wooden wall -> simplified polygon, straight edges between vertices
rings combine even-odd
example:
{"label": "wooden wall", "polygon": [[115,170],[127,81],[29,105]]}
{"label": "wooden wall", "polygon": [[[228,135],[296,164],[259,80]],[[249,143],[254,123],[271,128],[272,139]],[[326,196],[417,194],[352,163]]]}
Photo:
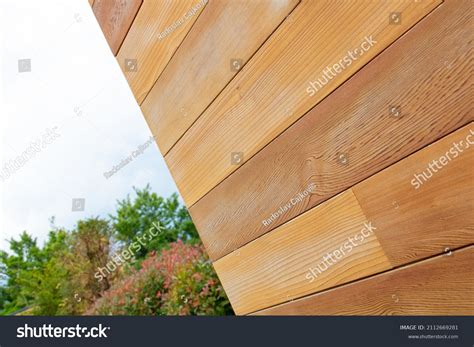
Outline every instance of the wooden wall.
{"label": "wooden wall", "polygon": [[474,167],[474,118],[472,110],[472,0],[320,0],[94,0],[92,8],[125,75],[195,223],[236,314],[441,315],[474,315]]}

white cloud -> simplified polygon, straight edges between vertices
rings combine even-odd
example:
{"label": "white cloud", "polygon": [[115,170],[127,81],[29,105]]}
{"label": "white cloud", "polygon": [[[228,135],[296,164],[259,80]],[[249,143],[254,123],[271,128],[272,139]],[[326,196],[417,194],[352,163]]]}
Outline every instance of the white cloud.
{"label": "white cloud", "polygon": [[[87,0],[48,1],[28,0],[0,0],[0,172],[5,164],[19,156],[49,129],[55,127],[59,137],[36,153],[7,179],[0,182],[0,249],[7,249],[6,239],[18,236],[24,229],[43,241],[49,229],[49,217],[55,216],[57,225],[71,228],[79,218],[98,215],[105,216],[114,210],[117,200],[132,192],[132,186],[142,187],[149,182],[155,192],[167,197],[177,190],[157,148],[154,143],[130,163],[107,180],[103,175],[149,138],[151,134],[116,61],[109,49]],[[72,198],[85,198],[85,212],[72,212]],[[31,72],[18,73],[18,59],[31,59]]]}

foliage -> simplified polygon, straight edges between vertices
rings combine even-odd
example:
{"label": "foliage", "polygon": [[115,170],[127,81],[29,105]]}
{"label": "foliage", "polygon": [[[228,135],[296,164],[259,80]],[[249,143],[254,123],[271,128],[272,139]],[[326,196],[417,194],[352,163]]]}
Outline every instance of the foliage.
{"label": "foliage", "polygon": [[98,267],[102,266],[108,262],[110,258],[110,250],[112,234],[113,232],[108,221],[97,218],[91,218],[84,221],[79,221],[76,229],[70,234],[68,252],[63,255],[62,265],[66,271],[68,279],[60,284],[63,295],[63,299],[59,313],[68,314],[80,314],[100,296],[101,292],[109,288],[111,279],[108,277],[99,282],[94,276]]}
{"label": "foliage", "polygon": [[35,283],[38,279],[37,274],[47,260],[48,252],[42,252],[37,245],[36,239],[34,239],[25,232],[23,232],[18,240],[11,239],[9,242],[11,254],[4,252],[0,252],[0,272],[2,281],[7,283],[2,289],[1,294],[3,300],[0,303],[0,308],[4,314],[7,314],[29,305],[33,301],[34,297],[31,289],[35,287]]}
{"label": "foliage", "polygon": [[52,315],[56,314],[62,301],[62,297],[59,286],[63,281],[67,281],[67,274],[61,263],[62,257],[66,254],[67,248],[67,242],[68,234],[66,230],[58,229],[50,231],[48,240],[41,251],[44,256],[44,263],[33,272],[29,274],[31,282],[31,284],[28,288],[32,297],[34,297],[34,307],[33,311],[35,314]]}
{"label": "foliage", "polygon": [[232,312],[229,302],[205,253],[202,245],[185,244],[180,240],[171,244],[169,250],[163,250],[160,255],[152,254],[142,262],[141,268],[129,276],[118,282],[97,301],[88,313],[104,315],[224,315]]}
{"label": "foliage", "polygon": [[97,265],[108,260],[111,230],[107,221],[96,218],[91,218],[79,222],[77,228],[71,232],[64,230],[56,230],[50,231],[48,240],[42,249],[37,246],[36,239],[32,239],[26,232],[22,234],[19,241],[10,240],[11,256],[4,251],[0,256],[3,272],[8,285],[1,289],[6,293],[7,303],[3,309],[3,313],[7,314],[24,307],[34,304],[33,312],[38,315],[79,314],[104,290],[109,286],[107,281],[99,282],[93,277]]}
{"label": "foliage", "polygon": [[[150,191],[147,185],[143,190],[135,189],[136,197],[132,201],[129,197],[119,202],[115,214],[110,216],[110,220],[98,218],[90,218],[78,221],[77,226],[72,230],[61,229],[54,226],[54,219],[48,237],[43,247],[37,246],[37,241],[24,231],[17,240],[9,240],[9,252],[0,251],[0,315],[10,314],[20,309],[27,308],[26,314],[45,315],[111,314],[132,315],[182,315],[186,314],[195,315],[203,314],[214,315],[231,314],[232,310],[210,262],[205,254],[192,221],[185,207],[180,204],[176,193],[165,199]],[[114,253],[118,253],[158,224],[163,226],[160,232],[146,242],[134,255],[139,261],[130,260],[102,279],[96,277],[98,269],[110,262]]]}
{"label": "foliage", "polygon": [[110,216],[113,226],[117,233],[117,238],[127,244],[131,243],[138,237],[142,236],[153,227],[153,223],[158,221],[163,228],[162,232],[152,240],[135,255],[138,258],[144,258],[148,252],[155,250],[155,252],[167,247],[169,243],[180,239],[185,241],[196,242],[199,240],[195,227],[186,208],[179,203],[178,194],[173,194],[169,198],[165,199],[150,191],[150,186],[148,185],[142,190],[134,188],[137,197],[132,201],[128,195],[126,199],[118,201],[118,207],[115,215]]}

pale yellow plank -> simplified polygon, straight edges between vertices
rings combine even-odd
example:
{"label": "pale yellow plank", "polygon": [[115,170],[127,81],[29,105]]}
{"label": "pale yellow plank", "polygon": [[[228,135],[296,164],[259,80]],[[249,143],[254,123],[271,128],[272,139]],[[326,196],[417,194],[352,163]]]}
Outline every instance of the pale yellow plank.
{"label": "pale yellow plank", "polygon": [[213,263],[236,314],[245,314],[287,301],[391,268],[390,264],[376,238],[374,230],[370,231],[364,226],[367,221],[352,191],[347,191],[327,202],[301,215],[297,218],[220,259]]}
{"label": "pale yellow plank", "polygon": [[[472,0],[449,0],[424,19],[311,110],[190,208],[191,215],[211,259],[216,260],[374,174],[450,133],[474,119],[472,95],[473,56],[470,20]],[[389,110],[394,104],[402,115],[396,118]],[[348,161],[343,165],[338,158],[342,153]],[[283,212],[280,208],[289,203],[291,207]],[[315,186],[308,195],[308,187],[312,182]],[[306,196],[298,200],[293,199],[304,192]]]}
{"label": "pale yellow plank", "polygon": [[[440,1],[332,1],[305,1],[295,9],[289,17],[264,45],[167,155],[166,160],[183,198],[189,207],[262,148],[349,77],[433,9]],[[307,91],[310,81],[316,80],[327,66],[333,66],[349,55],[348,51],[361,53],[312,97]],[[399,24],[389,24],[389,17],[393,12],[401,13],[402,19]],[[236,155],[238,160],[232,160]]]}
{"label": "pale yellow plank", "polygon": [[138,103],[141,103],[161,73],[207,3],[207,0],[144,0],[136,17],[117,55],[117,59]]}
{"label": "pale yellow plank", "polygon": [[463,246],[474,242],[474,123],[471,123],[431,145],[353,187],[354,192],[367,218],[379,227],[378,238],[392,264],[397,266]]}
{"label": "pale yellow plank", "polygon": [[297,4],[299,0],[267,0],[263,1],[247,0],[219,0],[210,2],[152,89],[142,105],[142,110],[163,154],[167,153],[171,148],[250,58]]}
{"label": "pale yellow plank", "polygon": [[420,262],[322,293],[271,308],[256,313],[256,315],[406,315],[410,316],[431,315],[474,315],[474,273],[472,266],[474,259],[474,247],[468,247],[447,255],[443,255]]}
{"label": "pale yellow plank", "polygon": [[[474,243],[474,170],[474,125],[471,123],[348,190],[218,260],[214,264],[236,313],[244,314],[268,307],[376,273],[384,270],[414,262]],[[357,230],[367,222],[374,229],[365,242],[358,242],[339,262],[331,263],[323,256],[347,249],[343,241],[350,237],[357,241]],[[432,167],[436,169],[438,165],[442,166],[419,185],[417,179]],[[307,273],[309,267],[315,268],[319,265],[319,271]],[[305,277],[310,283],[302,281]]]}

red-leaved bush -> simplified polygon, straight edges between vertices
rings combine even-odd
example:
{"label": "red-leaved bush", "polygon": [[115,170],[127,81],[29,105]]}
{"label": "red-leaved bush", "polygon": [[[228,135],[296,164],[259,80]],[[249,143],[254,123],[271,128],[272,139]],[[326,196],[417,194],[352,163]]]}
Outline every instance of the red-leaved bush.
{"label": "red-leaved bush", "polygon": [[126,277],[117,282],[99,298],[86,313],[92,315],[220,315],[233,314],[230,304],[209,260],[205,253],[202,245],[192,245],[178,241],[170,244],[170,249],[162,250],[159,255],[152,253],[142,262],[140,270],[136,270]]}

